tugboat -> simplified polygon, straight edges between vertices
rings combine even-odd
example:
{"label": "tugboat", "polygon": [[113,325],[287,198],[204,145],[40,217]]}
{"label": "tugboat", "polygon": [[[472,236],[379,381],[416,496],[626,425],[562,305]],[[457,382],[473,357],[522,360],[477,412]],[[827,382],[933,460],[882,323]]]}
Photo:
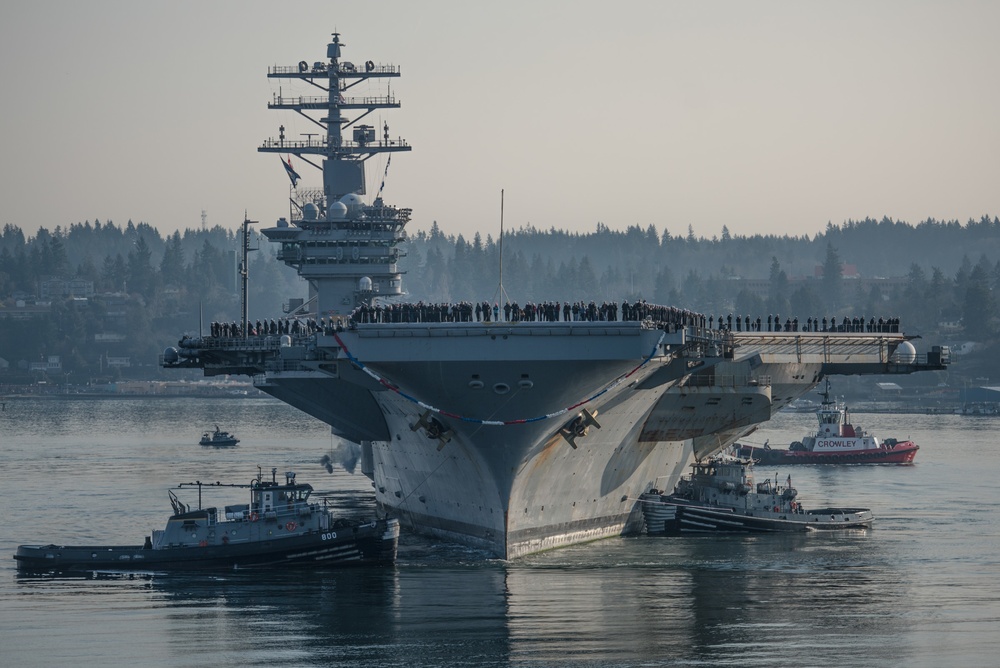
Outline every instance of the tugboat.
{"label": "tugboat", "polygon": [[[396,519],[357,520],[344,518],[334,519],[329,509],[310,500],[313,486],[296,482],[295,473],[286,472],[284,485],[276,481],[276,469],[272,469],[272,481],[263,480],[260,472],[249,484],[183,483],[167,491],[173,511],[164,530],[154,530],[143,545],[68,546],[52,544],[19,546],[14,557],[20,570],[39,572],[146,571],[182,571],[287,566],[301,564],[328,566],[353,565],[387,565],[395,562],[400,525]],[[203,488],[248,488],[250,496],[249,504],[224,506],[224,517],[215,506],[202,508]],[[179,500],[174,490],[192,487],[198,488],[198,508],[194,510]]]}
{"label": "tugboat", "polygon": [[797,490],[791,486],[791,476],[783,486],[769,479],[754,485],[751,459],[721,456],[702,462],[696,462],[690,475],[682,477],[672,494],[664,494],[655,489],[641,495],[640,500],[647,533],[651,535],[675,535],[691,533],[738,532],[801,532],[817,530],[866,529],[871,527],[875,515],[868,509],[847,507],[834,507],[806,510],[797,500]]}
{"label": "tugboat", "polygon": [[200,439],[200,445],[206,446],[227,447],[235,445],[241,441],[234,435],[222,430],[216,424],[214,432],[205,432]]}
{"label": "tugboat", "polygon": [[786,449],[772,448],[766,442],[763,447],[749,446],[738,444],[734,445],[734,454],[766,465],[831,463],[846,464],[878,463],[883,464],[908,464],[913,462],[919,446],[909,440],[887,439],[883,441],[850,422],[847,406],[830,398],[829,383],[827,379],[821,407],[816,413],[819,424],[817,433],[794,442]]}

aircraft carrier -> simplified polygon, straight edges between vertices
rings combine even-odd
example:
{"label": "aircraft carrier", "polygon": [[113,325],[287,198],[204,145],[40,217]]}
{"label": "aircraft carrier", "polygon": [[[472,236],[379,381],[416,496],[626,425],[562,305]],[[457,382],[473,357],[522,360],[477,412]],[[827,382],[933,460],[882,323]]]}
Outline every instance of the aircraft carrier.
{"label": "aircraft carrier", "polygon": [[[324,60],[270,68],[267,77],[309,84],[316,96],[274,97],[268,108],[299,113],[323,129],[317,137],[268,139],[258,151],[279,154],[291,180],[289,215],[261,232],[278,247],[277,256],[309,282],[310,292],[304,315],[265,324],[249,322],[245,295],[242,322],[182,341],[165,351],[160,362],[165,368],[202,368],[205,375],[246,374],[259,389],[329,424],[333,433],[361,446],[362,471],[372,479],[378,506],[413,530],[474,546],[503,559],[638,530],[641,525],[638,496],[653,487],[669,489],[692,460],[719,452],[830,374],[882,374],[946,368],[946,349],[918,357],[907,336],[898,332],[743,332],[707,327],[704,315],[667,307],[644,306],[626,319],[509,319],[501,311],[487,321],[408,310],[384,311],[380,317],[351,317],[358,307],[398,302],[404,294],[398,261],[411,211],[366,195],[365,163],[371,158],[411,150],[406,142],[364,122],[371,114],[400,107],[393,94],[354,95],[356,85],[400,77],[399,67],[372,60],[354,63],[343,58],[340,36],[334,33]],[[320,186],[306,187],[289,156],[323,176]],[[244,221],[244,282],[248,224]]]}

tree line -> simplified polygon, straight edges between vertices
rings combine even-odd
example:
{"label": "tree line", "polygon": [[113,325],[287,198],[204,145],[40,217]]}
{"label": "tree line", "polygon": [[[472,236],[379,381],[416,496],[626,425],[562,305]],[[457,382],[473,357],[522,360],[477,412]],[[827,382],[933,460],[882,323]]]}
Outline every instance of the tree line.
{"label": "tree line", "polygon": [[[654,225],[614,231],[599,223],[594,233],[573,233],[553,229],[542,231],[530,226],[505,231],[503,243],[503,293],[519,301],[643,300],[717,315],[787,315],[800,317],[885,316],[900,317],[908,331],[935,333],[940,322],[963,322],[969,339],[988,340],[995,330],[1000,275],[1000,219],[984,217],[964,224],[928,220],[916,225],[890,220],[846,221],[814,236],[731,235],[724,225],[721,236],[697,237],[689,226],[686,236],[657,231]],[[403,281],[412,296],[431,301],[492,300],[500,291],[500,244],[491,237],[447,235],[434,224],[428,232],[419,231],[411,238],[402,265],[408,272]],[[859,280],[906,278],[902,281]],[[758,289],[762,280],[768,289]]]}
{"label": "tree line", "polygon": [[[689,225],[685,235],[648,225],[613,230],[599,222],[590,234],[525,226],[504,231],[501,287],[500,238],[444,233],[437,224],[409,235],[400,264],[408,301],[459,302],[631,301],[644,300],[714,315],[813,317],[899,317],[906,332],[937,336],[940,323],[960,323],[965,338],[989,343],[996,336],[1000,277],[1000,219],[985,217],[967,222],[927,220],[915,225],[884,218],[832,224],[816,236],[732,235],[724,225],[720,235],[700,238]],[[241,229],[216,226],[163,235],[146,223],[85,222],[26,235],[17,225],[7,224],[0,235],[0,300],[8,307],[19,297],[36,295],[40,281],[53,277],[91,281],[97,295],[83,307],[55,299],[48,316],[0,323],[0,358],[38,361],[48,355],[61,355],[70,373],[93,374],[102,369],[102,356],[123,353],[155,370],[156,355],[183,333],[196,333],[199,321],[234,321],[240,318],[237,272],[241,253]],[[276,246],[255,237],[249,265],[251,318],[280,318],[289,299],[307,297],[307,284],[275,258]],[[113,330],[124,334],[127,340],[109,345],[99,335]],[[855,279],[854,269],[861,278],[906,278],[882,284]]]}

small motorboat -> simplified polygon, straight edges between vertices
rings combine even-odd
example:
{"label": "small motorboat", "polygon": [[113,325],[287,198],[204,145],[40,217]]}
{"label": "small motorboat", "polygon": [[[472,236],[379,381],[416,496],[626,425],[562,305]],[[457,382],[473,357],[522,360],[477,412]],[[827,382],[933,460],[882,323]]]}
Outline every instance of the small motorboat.
{"label": "small motorboat", "polygon": [[207,446],[225,447],[234,446],[241,441],[234,435],[222,430],[216,424],[214,432],[205,432],[200,439],[200,445]]}
{"label": "small motorboat", "polygon": [[819,425],[816,434],[790,444],[788,448],[772,448],[766,441],[763,447],[735,444],[734,451],[735,456],[753,459],[759,463],[768,465],[833,463],[842,464],[878,463],[883,464],[911,464],[920,446],[909,440],[899,441],[890,438],[881,441],[874,435],[851,423],[848,409],[845,404],[831,399],[828,379],[823,394],[824,400],[816,413]]}
{"label": "small motorboat", "polygon": [[[260,472],[249,484],[184,483],[167,491],[173,511],[164,530],[154,530],[143,545],[72,546],[53,544],[19,546],[14,556],[20,570],[39,572],[148,571],[180,571],[274,567],[308,564],[313,566],[384,565],[395,563],[400,523],[395,519],[369,519],[335,518],[326,505],[311,501],[312,486],[296,482],[295,473],[287,472],[283,484],[276,480],[276,469],[272,469],[272,481],[264,480]],[[202,507],[203,491],[217,492],[223,488],[243,488],[249,491],[249,503],[225,506],[221,512],[217,507]],[[174,490],[198,489],[198,506],[195,510],[180,500]]]}
{"label": "small motorboat", "polygon": [[798,500],[797,490],[792,486],[790,475],[785,485],[779,485],[777,478],[754,484],[751,459],[721,456],[692,464],[693,472],[681,478],[672,494],[666,494],[654,489],[641,495],[640,500],[647,533],[673,535],[690,533],[739,532],[801,532],[821,530],[867,529],[871,527],[875,515],[869,509],[846,507],[831,507],[806,510]]}

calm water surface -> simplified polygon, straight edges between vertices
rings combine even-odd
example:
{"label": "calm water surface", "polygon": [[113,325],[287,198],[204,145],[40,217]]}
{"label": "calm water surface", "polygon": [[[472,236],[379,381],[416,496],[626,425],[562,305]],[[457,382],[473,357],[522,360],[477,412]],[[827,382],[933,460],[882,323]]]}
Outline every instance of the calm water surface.
{"label": "calm water surface", "polygon": [[[259,574],[110,576],[83,578],[20,577],[11,557],[19,542],[138,543],[154,528],[162,528],[170,511],[165,489],[181,481],[248,481],[260,466],[294,471],[348,513],[371,513],[371,482],[338,466],[329,474],[320,460],[343,457],[324,425],[274,400],[11,400],[0,414],[0,485],[5,514],[0,530],[0,665],[21,666],[423,666],[444,665],[689,666],[1000,666],[1000,502],[995,490],[1000,461],[995,435],[1000,419],[857,414],[854,421],[883,437],[912,438],[922,446],[914,466],[790,467],[757,470],[758,477],[790,474],[806,507],[847,503],[873,508],[877,518],[872,532],[787,536],[611,539],[507,562],[485,559],[481,553],[404,533],[396,568]],[[813,431],[812,415],[781,415],[747,440],[781,445]],[[197,438],[216,423],[243,439],[236,449],[197,446]]]}

